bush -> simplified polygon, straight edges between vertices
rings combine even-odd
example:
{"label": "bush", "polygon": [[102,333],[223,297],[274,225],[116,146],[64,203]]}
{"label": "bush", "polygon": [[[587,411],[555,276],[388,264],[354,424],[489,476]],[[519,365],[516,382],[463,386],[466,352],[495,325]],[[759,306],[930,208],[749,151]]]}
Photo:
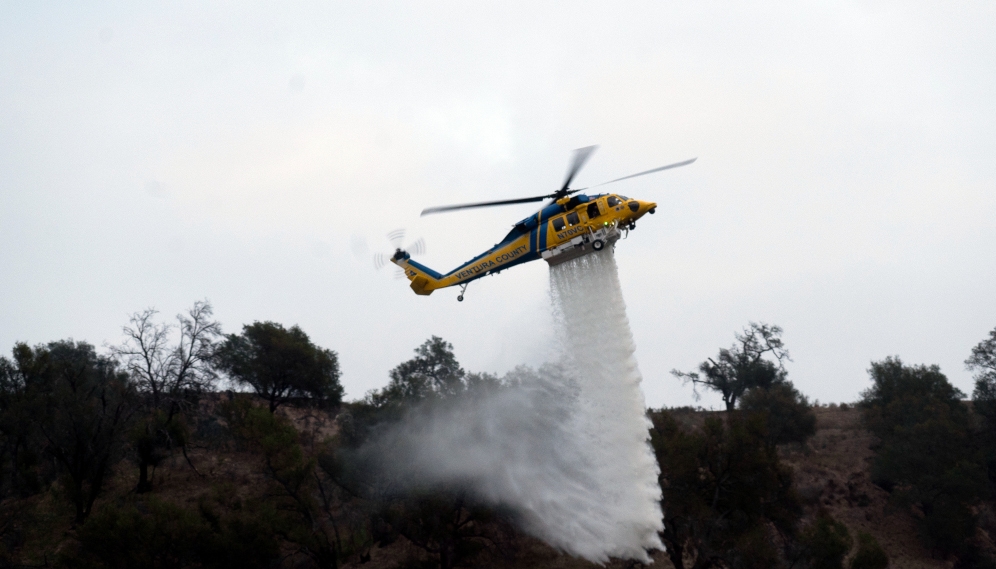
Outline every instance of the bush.
{"label": "bush", "polygon": [[765,419],[768,434],[767,439],[770,444],[803,443],[816,433],[816,417],[807,399],[788,380],[765,388],[756,388],[751,390],[741,399],[740,408],[747,413],[761,414]]}
{"label": "bush", "polygon": [[513,533],[506,513],[475,501],[465,493],[436,489],[431,491],[411,491],[383,502],[377,516],[389,526],[391,531],[406,538],[410,543],[427,554],[421,565],[449,569],[463,565],[472,566],[482,555],[495,549],[500,554]]}
{"label": "bush", "polygon": [[828,513],[822,512],[813,523],[806,528],[800,535],[799,540],[804,552],[803,557],[808,560],[810,569],[842,569],[843,561],[853,542],[846,526],[833,518]]}
{"label": "bush", "polygon": [[889,358],[873,364],[870,371],[874,386],[863,394],[862,406],[866,425],[880,440],[872,469],[873,481],[892,493],[897,502],[919,506],[924,515],[922,528],[932,547],[944,554],[960,552],[974,534],[975,522],[971,507],[987,495],[986,475],[973,438],[971,419],[961,399],[963,394],[952,385],[936,366],[906,366],[897,358]]}
{"label": "bush", "polygon": [[850,564],[850,569],[886,569],[889,563],[888,556],[873,536],[862,531],[858,536],[858,544],[856,553]]}
{"label": "bush", "polygon": [[274,530],[266,516],[247,507],[216,514],[217,504],[209,504],[202,500],[198,511],[187,510],[176,504],[156,499],[123,505],[103,507],[80,529],[79,546],[75,551],[63,554],[59,564],[71,568],[124,567],[155,567],[161,569],[192,567],[219,568],[235,567],[244,568],[267,567],[278,557],[279,551]]}
{"label": "bush", "polygon": [[735,539],[733,550],[725,556],[729,567],[736,569],[768,569],[779,566],[779,552],[773,539],[773,531],[766,525],[759,524],[749,528]]}
{"label": "bush", "polygon": [[[661,470],[660,478],[665,516],[662,537],[672,563],[680,569],[684,567],[683,554],[688,550],[700,557],[721,560],[730,567],[765,566],[771,560],[772,532],[790,533],[802,510],[792,489],[792,471],[780,462],[775,448],[765,442],[764,420],[756,416],[742,417],[733,414],[725,421],[715,417],[707,418],[701,430],[684,430],[669,412],[662,411],[649,414],[652,422],[651,439]],[[699,528],[712,528],[707,533]]]}
{"label": "bush", "polygon": [[237,397],[222,405],[221,411],[235,440],[256,453],[260,468],[268,480],[267,500],[280,514],[274,519],[284,540],[298,546],[298,554],[308,557],[319,567],[333,567],[339,564],[342,557],[356,549],[357,527],[345,512],[345,504],[353,497],[343,489],[340,478],[344,466],[338,462],[330,441],[304,448],[300,441],[301,436],[288,419],[256,406],[247,397]]}

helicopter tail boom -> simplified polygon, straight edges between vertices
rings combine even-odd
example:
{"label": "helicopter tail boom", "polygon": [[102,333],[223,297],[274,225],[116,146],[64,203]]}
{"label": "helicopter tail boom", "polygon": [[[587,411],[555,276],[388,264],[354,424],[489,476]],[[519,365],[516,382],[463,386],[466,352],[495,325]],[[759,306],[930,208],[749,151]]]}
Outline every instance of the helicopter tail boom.
{"label": "helicopter tail boom", "polygon": [[411,281],[410,285],[413,291],[419,295],[429,295],[434,289],[441,288],[439,280],[443,277],[439,273],[421,264],[410,259],[410,255],[403,251],[399,250],[391,260],[394,263],[403,269],[407,278]]}
{"label": "helicopter tail boom", "polygon": [[421,295],[429,295],[434,290],[439,287],[440,274],[419,263],[409,260],[406,272],[411,281],[411,287],[416,294]]}
{"label": "helicopter tail boom", "polygon": [[456,286],[466,287],[467,283],[490,274],[494,274],[517,264],[538,258],[538,254],[529,250],[534,246],[534,237],[537,233],[536,230],[519,235],[515,238],[501,244],[461,265],[445,275],[439,273],[411,259],[408,253],[399,249],[390,260],[404,271],[404,275],[411,281],[411,287],[418,295],[429,295],[433,290]]}

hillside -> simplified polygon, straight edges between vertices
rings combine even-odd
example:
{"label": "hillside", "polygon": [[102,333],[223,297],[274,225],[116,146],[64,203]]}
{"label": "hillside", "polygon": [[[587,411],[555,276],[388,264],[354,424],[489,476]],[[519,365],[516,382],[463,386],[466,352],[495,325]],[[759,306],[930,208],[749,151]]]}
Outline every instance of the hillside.
{"label": "hillside", "polygon": [[818,507],[825,507],[833,517],[847,525],[853,536],[862,531],[872,534],[887,553],[893,567],[910,569],[944,567],[950,566],[942,560],[932,559],[918,533],[913,514],[909,511],[890,506],[888,493],[871,483],[869,467],[874,454],[871,448],[875,438],[862,426],[860,413],[856,408],[845,406],[817,407],[817,433],[803,449],[783,449],[783,458],[794,470],[796,487],[810,514]]}
{"label": "hillside", "polygon": [[[852,536],[864,531],[874,535],[890,557],[892,567],[915,568],[950,567],[950,563],[932,558],[919,535],[914,511],[891,506],[886,492],[871,483],[869,473],[874,438],[862,426],[860,412],[849,406],[816,407],[817,432],[805,446],[779,448],[780,457],[793,471],[795,488],[804,506],[803,524],[822,508],[847,526]],[[130,459],[121,460],[94,510],[153,498],[195,512],[209,498],[217,503],[242,504],[264,497],[269,486],[257,453],[225,442],[225,426],[217,408],[227,397],[220,393],[201,401],[195,439],[189,447],[188,459],[176,451],[153,472],[154,491],[139,499],[133,492],[139,473]],[[79,532],[71,526],[72,514],[55,486],[48,492],[23,500],[9,500],[3,503],[3,542],[7,561],[30,566],[46,566],[75,548]],[[473,567],[595,567],[591,563],[561,554],[539,541],[516,533],[474,560]],[[378,569],[419,564],[426,554],[403,538],[395,538],[389,545],[358,547],[343,560],[345,566]],[[336,419],[329,413],[298,406],[285,406],[276,413],[289,419],[300,434],[303,446],[315,445],[337,433]],[[672,413],[686,428],[695,429],[716,412],[677,410]],[[653,559],[658,567],[673,567],[663,552],[656,552]],[[633,567],[633,562],[613,561],[609,567]],[[292,554],[292,548],[283,544],[284,555]],[[983,511],[982,528],[990,517]]]}

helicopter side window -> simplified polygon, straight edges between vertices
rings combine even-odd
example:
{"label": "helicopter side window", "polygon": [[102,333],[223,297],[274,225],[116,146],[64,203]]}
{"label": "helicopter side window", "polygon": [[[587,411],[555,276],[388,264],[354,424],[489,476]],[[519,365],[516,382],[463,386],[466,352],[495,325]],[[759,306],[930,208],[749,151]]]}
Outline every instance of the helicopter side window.
{"label": "helicopter side window", "polygon": [[591,202],[588,206],[587,210],[587,214],[589,219],[594,219],[600,215],[598,204],[597,202]]}
{"label": "helicopter side window", "polygon": [[568,226],[572,226],[579,223],[579,216],[577,212],[570,212],[566,217]]}
{"label": "helicopter side window", "polygon": [[619,199],[614,196],[609,196],[607,199],[607,205],[610,207],[615,207],[619,205],[621,203]]}
{"label": "helicopter side window", "polygon": [[552,224],[555,231],[560,231],[564,229],[565,225],[564,218],[562,217],[558,217],[552,220]]}

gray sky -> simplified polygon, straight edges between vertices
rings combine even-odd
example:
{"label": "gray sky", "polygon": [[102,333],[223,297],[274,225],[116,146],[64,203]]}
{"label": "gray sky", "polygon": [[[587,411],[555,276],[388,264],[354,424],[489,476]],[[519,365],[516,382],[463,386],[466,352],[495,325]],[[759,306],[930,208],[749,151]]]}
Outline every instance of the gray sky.
{"label": "gray sky", "polygon": [[228,333],[256,319],[299,325],[319,344],[339,351],[349,398],[386,383],[388,371],[432,333],[450,340],[467,369],[496,372],[543,361],[550,347],[547,266],[539,261],[471,284],[463,304],[450,289],[419,298],[389,270],[373,271],[371,253],[391,250],[384,234],[401,226],[429,244],[425,264],[445,272],[499,240],[513,223],[534,211],[527,205],[418,218],[423,206],[548,193],[558,188],[574,147],[602,145],[576,182],[583,186],[698,155],[692,166],[614,185],[612,190],[660,205],[616,251],[649,404],[691,404],[691,391],[668,374],[672,368],[688,370],[733,340],[733,332],[752,320],[780,324],[794,360],[789,375],[803,392],[822,401],[853,401],[867,385],[868,362],[897,354],[909,363],[938,363],[957,386],[970,393],[972,380],[961,362],[996,323],[996,187],[996,5],[990,2],[630,3],[240,3],[94,3],[85,8],[43,2],[0,3],[0,349],[69,337],[115,343],[128,314],[152,305],[169,316],[207,297]]}

